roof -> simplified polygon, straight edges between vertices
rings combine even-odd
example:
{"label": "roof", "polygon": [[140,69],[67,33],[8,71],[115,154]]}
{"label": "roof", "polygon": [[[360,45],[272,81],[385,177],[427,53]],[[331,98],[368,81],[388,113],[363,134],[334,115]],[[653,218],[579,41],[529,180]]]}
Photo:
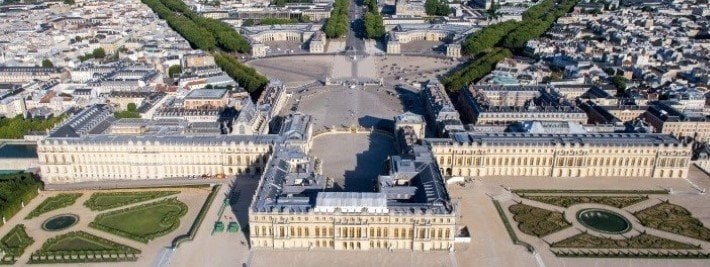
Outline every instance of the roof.
{"label": "roof", "polygon": [[224,98],[228,91],[225,89],[195,89],[190,92],[185,98],[186,99],[219,99]]}

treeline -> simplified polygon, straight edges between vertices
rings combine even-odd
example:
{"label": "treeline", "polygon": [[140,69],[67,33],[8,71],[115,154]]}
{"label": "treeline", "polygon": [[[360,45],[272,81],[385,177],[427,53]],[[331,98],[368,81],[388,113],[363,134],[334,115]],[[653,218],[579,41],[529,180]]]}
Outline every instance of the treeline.
{"label": "treeline", "polygon": [[442,79],[442,82],[449,91],[457,92],[462,88],[485,76],[493,70],[498,62],[513,55],[510,50],[503,48],[496,48],[473,61],[469,61],[465,66],[448,77]]}
{"label": "treeline", "polygon": [[[18,173],[12,174],[0,175],[0,214],[8,220],[22,208],[22,203],[26,204],[38,194],[38,190],[42,188],[42,184],[29,173]],[[0,225],[2,225],[2,221],[0,221]]]}
{"label": "treeline", "polygon": [[336,0],[332,9],[330,17],[327,20],[324,27],[324,32],[328,38],[338,38],[344,36],[347,31],[349,26],[348,15],[349,1],[345,0]]}
{"label": "treeline", "polygon": [[460,70],[442,80],[448,90],[455,92],[490,73],[498,62],[512,55],[511,50],[518,51],[526,45],[527,41],[538,37],[545,33],[559,17],[563,16],[573,8],[578,0],[544,0],[523,13],[523,18],[522,22],[507,21],[491,25],[468,36],[463,45],[463,53],[470,55],[482,55],[475,60],[469,62]]}
{"label": "treeline", "polygon": [[379,12],[377,5],[377,0],[365,0],[364,3],[367,6],[368,10],[364,17],[363,21],[364,25],[365,32],[365,36],[370,39],[378,39],[383,37],[386,33],[382,15]]}
{"label": "treeline", "polygon": [[251,50],[249,44],[245,38],[239,34],[229,25],[218,20],[203,17],[193,11],[185,4],[180,0],[140,0],[145,4],[149,6],[158,16],[166,21],[170,27],[176,31],[182,36],[195,48],[207,51],[211,51],[218,47],[224,51],[231,52],[247,53]]}
{"label": "treeline", "polygon": [[258,95],[260,93],[260,89],[266,86],[269,82],[267,78],[259,74],[253,69],[243,64],[231,56],[218,52],[214,54],[216,64],[233,79],[238,82],[240,86],[244,87],[249,93]]}
{"label": "treeline", "polygon": [[464,41],[463,52],[470,55],[475,55],[497,46],[512,49],[518,49],[523,48],[528,41],[538,37],[545,33],[559,17],[563,16],[571,10],[577,2],[577,0],[543,0],[538,4],[531,7],[523,13],[521,22],[511,21],[507,21],[491,25],[471,35]]}
{"label": "treeline", "polygon": [[502,42],[502,46],[512,49],[519,49],[524,48],[527,42],[544,34],[555,22],[558,18],[568,13],[576,4],[578,0],[544,0],[539,4],[532,7],[523,14],[523,20],[519,27],[508,33]]}
{"label": "treeline", "polygon": [[20,115],[13,118],[4,118],[0,119],[0,139],[22,139],[27,134],[31,132],[43,132],[52,128],[56,124],[62,121],[66,116],[65,115],[50,118],[45,120],[43,119],[25,119]]}
{"label": "treeline", "polygon": [[250,47],[248,42],[229,25],[220,21],[203,17],[194,12],[180,0],[140,0],[145,4],[149,6],[158,16],[167,21],[169,25],[187,40],[193,47],[198,48],[204,51],[215,51],[213,54],[216,63],[220,68],[255,97],[258,98],[262,88],[268,83],[268,79],[258,73],[253,69],[243,64],[233,57],[218,51],[214,48],[219,48],[226,52],[233,52],[246,53],[250,52]]}
{"label": "treeline", "polygon": [[463,49],[466,54],[472,55],[476,55],[490,49],[500,42],[509,32],[519,26],[518,22],[510,20],[503,22],[488,26],[468,36],[463,45]]}

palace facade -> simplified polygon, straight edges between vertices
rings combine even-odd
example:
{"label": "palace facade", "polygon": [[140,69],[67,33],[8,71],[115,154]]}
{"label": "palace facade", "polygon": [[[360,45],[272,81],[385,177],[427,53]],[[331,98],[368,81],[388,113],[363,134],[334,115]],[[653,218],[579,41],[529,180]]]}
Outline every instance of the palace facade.
{"label": "palace facade", "polygon": [[441,139],[427,139],[442,173],[449,176],[518,176],[579,177],[620,177],[625,178],[642,177],[665,178],[687,178],[692,151],[690,144],[684,143],[668,135],[660,134],[625,134],[617,133],[599,134],[540,134],[518,133],[456,133],[451,138]]}

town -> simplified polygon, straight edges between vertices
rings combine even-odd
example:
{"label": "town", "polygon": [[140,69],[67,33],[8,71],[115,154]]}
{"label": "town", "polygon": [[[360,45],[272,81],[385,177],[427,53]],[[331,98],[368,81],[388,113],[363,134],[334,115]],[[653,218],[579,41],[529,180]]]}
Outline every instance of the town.
{"label": "town", "polygon": [[662,265],[705,266],[710,258],[710,196],[710,16],[707,0],[469,0],[124,0],[0,0],[0,260],[0,264],[75,264],[145,266],[467,266]]}

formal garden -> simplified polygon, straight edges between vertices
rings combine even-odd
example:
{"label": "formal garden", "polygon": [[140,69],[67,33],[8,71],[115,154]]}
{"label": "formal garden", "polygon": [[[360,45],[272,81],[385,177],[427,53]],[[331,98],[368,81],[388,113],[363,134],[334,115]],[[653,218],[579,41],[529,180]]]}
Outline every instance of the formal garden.
{"label": "formal garden", "polygon": [[101,192],[93,193],[89,199],[83,205],[94,211],[102,211],[132,204],[168,196],[177,194],[181,191],[141,191],[139,192]]}
{"label": "formal garden", "polygon": [[41,249],[33,253],[30,258],[30,263],[70,263],[93,262],[107,262],[130,261],[135,261],[140,253],[140,250],[105,239],[82,231],[76,231],[50,238],[42,245]]}
{"label": "formal garden", "polygon": [[167,234],[178,228],[180,224],[180,218],[186,214],[188,206],[174,198],[170,198],[129,208],[99,214],[94,221],[90,223],[91,227],[117,235],[146,243],[156,238]]}
{"label": "formal garden", "polygon": [[0,263],[5,264],[15,264],[16,258],[22,255],[27,247],[34,243],[34,241],[27,233],[24,224],[18,224],[9,231],[5,236],[0,239],[0,249],[4,254],[0,262]]}
{"label": "formal garden", "polygon": [[52,197],[47,198],[38,206],[31,212],[28,215],[25,219],[30,219],[51,211],[71,206],[75,203],[78,198],[83,195],[80,193],[63,193]]}
{"label": "formal garden", "polygon": [[571,224],[565,220],[563,214],[559,212],[551,211],[523,204],[516,204],[509,207],[510,212],[513,214],[513,219],[518,223],[518,227],[523,233],[540,237],[553,233],[571,226]]}
{"label": "formal garden", "polygon": [[[511,220],[523,234],[541,239],[557,257],[565,257],[682,258],[710,258],[710,252],[699,243],[685,237],[710,242],[710,229],[707,228],[685,208],[665,200],[658,203],[660,198],[668,196],[666,191],[573,191],[513,190],[514,194],[512,198],[503,202],[493,200],[514,243],[533,249],[529,242],[522,241],[511,226]],[[656,229],[669,234],[651,234],[649,229]],[[504,206],[510,215],[505,214]]]}
{"label": "formal garden", "polygon": [[[22,215],[7,221],[0,242],[0,264],[31,263],[80,263],[103,262],[141,262],[140,257],[141,250],[154,249],[154,243],[160,247],[174,245],[175,240],[188,241],[192,239],[219,188],[206,185],[129,190],[113,190],[89,192],[40,192],[41,183],[35,183],[32,175],[14,174],[4,180],[0,175],[0,194],[14,197],[9,199],[1,200],[12,205],[12,209],[2,207],[9,216],[21,211]],[[30,202],[38,193],[46,196],[43,200]],[[195,207],[188,222],[181,222],[191,209]],[[175,235],[159,242],[150,242],[172,233]],[[140,242],[132,243],[118,236]],[[179,229],[184,232],[174,233]],[[90,224],[80,222],[85,220]]]}
{"label": "formal garden", "polygon": [[670,203],[666,201],[635,213],[634,214],[644,226],[700,240],[710,242],[710,229],[704,226],[701,221],[693,217],[689,211],[681,206]]}

